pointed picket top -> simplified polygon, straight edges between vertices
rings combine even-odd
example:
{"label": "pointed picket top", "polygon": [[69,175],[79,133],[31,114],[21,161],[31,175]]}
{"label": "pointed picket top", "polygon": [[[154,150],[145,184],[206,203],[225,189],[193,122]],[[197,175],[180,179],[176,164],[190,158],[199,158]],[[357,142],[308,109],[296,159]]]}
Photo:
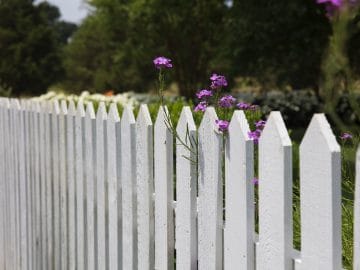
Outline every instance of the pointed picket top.
{"label": "pointed picket top", "polygon": [[178,122],[176,130],[179,135],[183,135],[182,133],[186,134],[186,130],[188,129],[189,131],[196,130],[196,127],[191,110],[189,106],[184,106],[181,112]]}
{"label": "pointed picket top", "polygon": [[137,125],[144,125],[144,124],[148,126],[152,125],[152,122],[151,117],[149,112],[148,107],[146,104],[142,104],[138,113],[137,120],[136,118]]}
{"label": "pointed picket top", "polygon": [[79,100],[77,104],[76,113],[77,116],[84,117],[85,115],[85,108],[83,102],[84,101]]}
{"label": "pointed picket top", "polygon": [[130,124],[135,124],[136,121],[134,115],[132,108],[130,106],[126,106],[123,111],[121,119],[122,119],[122,123],[121,124],[122,126]]}
{"label": "pointed picket top", "polygon": [[301,143],[301,147],[308,147],[313,148],[314,146],[319,147],[316,145],[314,145],[314,137],[319,138],[318,141],[325,147],[327,147],[330,152],[340,152],[340,147],[336,140],[335,136],[332,131],[330,125],[327,120],[324,114],[320,113],[321,114],[314,114],[309,126],[307,129],[303,139]]}
{"label": "pointed picket top", "polygon": [[341,159],[340,148],[324,114],[315,114],[312,119],[303,139],[300,145],[300,186],[301,208],[301,261],[299,269],[303,270],[310,269],[341,269],[342,263],[341,222]]}
{"label": "pointed picket top", "polygon": [[237,132],[242,138],[242,140],[247,141],[251,141],[248,134],[250,132],[250,128],[248,122],[244,113],[242,110],[236,110],[233,114],[232,118],[229,125],[229,132]]}
{"label": "pointed picket top", "polygon": [[59,101],[56,99],[52,101],[51,109],[51,113],[55,114],[59,114],[60,112],[60,108]]}
{"label": "pointed picket top", "polygon": [[218,118],[215,110],[214,107],[208,107],[206,110],[199,127],[199,133],[204,132],[204,128],[206,131],[210,126],[210,128],[214,128],[214,130],[218,130],[215,122]]}
{"label": "pointed picket top", "polygon": [[14,99],[13,103],[14,102],[13,104],[15,109],[20,110],[21,108],[20,103],[18,99]]}
{"label": "pointed picket top", "polygon": [[108,119],[109,119],[115,122],[119,122],[120,120],[119,114],[118,112],[117,105],[116,103],[112,103],[110,106],[108,115]]}
{"label": "pointed picket top", "polygon": [[76,109],[75,104],[73,100],[70,100],[69,102],[68,111],[68,115],[73,116],[77,115],[76,114]]}
{"label": "pointed picket top", "polygon": [[34,111],[38,113],[42,112],[42,110],[41,103],[38,101],[34,101]]}
{"label": "pointed picket top", "polygon": [[91,119],[95,119],[95,114],[94,107],[92,102],[88,102],[90,103],[87,103],[86,108],[85,115]]}
{"label": "pointed picket top", "polygon": [[289,270],[292,266],[292,248],[293,244],[292,219],[292,145],[284,122],[280,113],[276,111],[271,113],[268,119],[259,141],[259,240],[257,252],[256,269],[262,270],[269,269]]}
{"label": "pointed picket top", "polygon": [[282,146],[291,146],[291,140],[290,138],[286,127],[280,112],[278,111],[275,111],[271,112],[260,138],[260,142],[266,140],[266,144],[267,143],[273,142],[273,139],[278,138]]}
{"label": "pointed picket top", "polygon": [[167,107],[165,106],[160,106],[158,112],[155,122],[155,128],[167,127],[169,112]]}
{"label": "pointed picket top", "polygon": [[104,102],[100,102],[98,108],[97,112],[96,113],[96,119],[99,120],[103,120],[107,119],[107,115],[105,103]]}
{"label": "pointed picket top", "polygon": [[356,173],[355,192],[354,213],[354,253],[353,257],[354,261],[354,270],[360,270],[360,146],[359,146],[357,151],[356,160]]}
{"label": "pointed picket top", "polygon": [[60,104],[60,111],[62,115],[66,115],[68,113],[68,109],[67,104],[65,100],[62,100]]}

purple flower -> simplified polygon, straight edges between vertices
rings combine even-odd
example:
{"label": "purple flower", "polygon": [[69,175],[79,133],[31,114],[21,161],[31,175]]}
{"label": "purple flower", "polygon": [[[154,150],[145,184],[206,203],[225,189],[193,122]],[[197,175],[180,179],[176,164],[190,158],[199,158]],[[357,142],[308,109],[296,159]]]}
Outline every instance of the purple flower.
{"label": "purple flower", "polygon": [[254,141],[255,144],[258,144],[261,133],[261,130],[259,129],[254,130],[256,131],[252,131],[248,132],[248,135],[250,139]]}
{"label": "purple flower", "polygon": [[214,93],[210,90],[204,89],[202,90],[201,90],[197,93],[196,94],[197,98],[201,99],[204,98],[211,97],[213,94]]}
{"label": "purple flower", "polygon": [[226,87],[228,84],[226,79],[225,76],[214,74],[212,74],[211,78],[210,76],[211,84],[211,88],[214,89],[220,89],[222,87]]}
{"label": "purple flower", "polygon": [[255,122],[255,125],[257,129],[263,129],[265,127],[266,121],[262,120],[258,120],[260,121]]}
{"label": "purple flower", "polygon": [[250,105],[250,108],[249,109],[253,111],[257,110],[258,109],[258,105]]}
{"label": "purple flower", "polygon": [[200,102],[195,108],[194,111],[196,112],[200,111],[204,112],[205,111],[207,107],[207,103],[204,101]]}
{"label": "purple flower", "polygon": [[247,110],[250,109],[251,105],[247,103],[243,102],[241,102],[236,105],[239,109],[243,110]]}
{"label": "purple flower", "polygon": [[316,2],[319,4],[328,4],[332,5],[336,7],[341,7],[342,4],[342,0],[317,0]]}
{"label": "purple flower", "polygon": [[220,131],[224,132],[228,130],[229,122],[225,120],[215,120],[215,122],[218,127],[219,131]]}
{"label": "purple flower", "polygon": [[345,140],[343,141],[350,140],[354,137],[349,133],[344,132],[340,137],[340,139]]}
{"label": "purple flower", "polygon": [[225,95],[227,96],[223,96],[219,101],[219,106],[224,108],[228,108],[232,107],[236,100],[233,96],[229,95]]}
{"label": "purple flower", "polygon": [[259,181],[259,179],[255,177],[252,179],[252,183],[255,185],[258,185]]}
{"label": "purple flower", "polygon": [[160,57],[158,57],[153,60],[153,62],[155,66],[157,69],[166,68],[172,68],[173,66],[171,62],[173,60],[164,57],[162,56]]}

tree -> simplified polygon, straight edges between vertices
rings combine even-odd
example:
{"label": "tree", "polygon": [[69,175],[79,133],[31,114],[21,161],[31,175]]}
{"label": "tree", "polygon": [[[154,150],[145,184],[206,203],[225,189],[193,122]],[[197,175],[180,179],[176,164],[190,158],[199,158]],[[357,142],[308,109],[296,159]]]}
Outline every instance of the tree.
{"label": "tree", "polygon": [[0,88],[11,91],[11,95],[30,94],[36,95],[45,91],[47,87],[61,78],[62,73],[61,54],[64,38],[58,31],[60,14],[57,8],[52,6],[47,3],[42,3],[36,6],[29,0],[2,0],[0,6]]}
{"label": "tree", "polygon": [[81,88],[95,88],[99,90],[110,88],[118,90],[129,90],[144,91],[154,86],[156,76],[153,68],[152,61],[156,56],[163,55],[172,59],[174,64],[173,79],[179,84],[180,94],[190,98],[199,87],[207,82],[210,71],[216,71],[223,63],[222,59],[218,57],[220,46],[225,34],[223,30],[223,23],[227,9],[223,1],[215,0],[180,1],[172,0],[153,0],[149,1],[137,0],[132,1],[94,0],[89,2],[95,9],[94,13],[86,20],[75,35],[67,50],[67,73],[71,76],[70,81],[72,86],[76,79],[82,81]]}
{"label": "tree", "polygon": [[233,73],[256,77],[265,85],[278,86],[283,84],[290,85],[295,88],[317,87],[321,69],[321,62],[323,53],[327,46],[328,37],[331,33],[331,27],[323,11],[314,0],[291,1],[285,0],[261,0],[255,1],[239,0],[234,2],[229,22],[232,34],[230,38],[230,57],[233,61]]}

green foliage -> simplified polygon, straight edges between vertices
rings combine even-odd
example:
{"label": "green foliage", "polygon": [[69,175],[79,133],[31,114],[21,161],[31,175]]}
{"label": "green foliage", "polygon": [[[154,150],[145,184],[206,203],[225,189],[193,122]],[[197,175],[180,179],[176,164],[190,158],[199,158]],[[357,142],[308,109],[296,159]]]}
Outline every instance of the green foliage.
{"label": "green foliage", "polygon": [[[62,73],[60,49],[65,37],[59,37],[57,30],[60,14],[57,8],[51,6],[47,3],[42,3],[36,6],[29,0],[5,0],[0,2],[0,87],[5,90],[16,96],[26,93],[37,94],[44,92],[46,88],[60,78]],[[68,36],[71,31],[67,31]]]}
{"label": "green foliage", "polygon": [[94,13],[85,21],[73,38],[72,42],[67,50],[67,68],[69,79],[69,83],[79,90],[90,88],[100,90],[108,89],[145,91],[154,87],[156,77],[152,61],[155,56],[164,55],[170,57],[176,67],[171,78],[177,81],[180,88],[181,95],[190,98],[200,85],[207,80],[208,75],[215,65],[211,59],[216,59],[223,37],[223,22],[227,8],[222,1],[214,0],[183,1],[167,0],[157,0],[145,1],[141,0],[129,1],[101,0],[93,0],[89,2],[95,9]]}
{"label": "green foliage", "polygon": [[296,89],[317,86],[323,52],[326,47],[331,28],[322,6],[317,5],[315,0],[292,1],[282,0],[266,0],[250,1],[242,0],[234,2],[229,23],[231,30],[229,52],[233,63],[231,67],[234,75],[241,74],[255,77],[264,84],[273,86],[290,85]]}

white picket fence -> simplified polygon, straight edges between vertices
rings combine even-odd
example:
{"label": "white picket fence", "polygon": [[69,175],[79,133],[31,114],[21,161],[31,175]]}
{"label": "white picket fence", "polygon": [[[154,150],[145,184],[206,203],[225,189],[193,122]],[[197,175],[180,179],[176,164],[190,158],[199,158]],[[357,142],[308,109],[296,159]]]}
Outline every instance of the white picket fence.
{"label": "white picket fence", "polygon": [[[292,145],[280,113],[272,112],[261,137],[259,148],[259,235],[255,234],[254,209],[254,145],[248,137],[249,126],[242,110],[234,112],[226,141],[215,126],[216,113],[212,107],[207,110],[198,131],[189,108],[184,106],[177,128],[179,137],[174,150],[172,133],[167,128],[164,110],[160,109],[154,126],[146,105],[142,105],[136,120],[131,109],[125,109],[120,120],[116,105],[112,104],[108,112],[101,102],[96,114],[90,102],[85,109],[83,104],[48,102],[39,102],[2,98],[0,104],[0,270],[7,270],[104,270],[148,270],[152,269],[209,270],[229,269],[270,270],[342,270],[341,217],[341,165],[340,148],[323,113],[314,115],[300,148],[301,204],[301,252],[293,250],[292,195]],[[357,181],[354,229],[354,270],[360,270],[360,152],[357,156]],[[179,143],[179,139],[186,143],[187,147]],[[198,146],[198,158],[195,150]]]}

